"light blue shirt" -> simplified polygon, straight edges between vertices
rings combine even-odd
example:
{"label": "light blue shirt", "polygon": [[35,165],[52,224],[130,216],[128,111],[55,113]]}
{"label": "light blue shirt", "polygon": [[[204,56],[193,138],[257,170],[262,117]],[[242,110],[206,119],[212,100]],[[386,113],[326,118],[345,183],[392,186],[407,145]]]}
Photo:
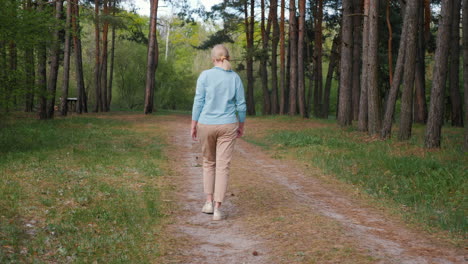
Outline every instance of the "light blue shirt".
{"label": "light blue shirt", "polygon": [[[213,125],[234,123],[238,122],[244,122],[246,115],[246,107],[243,84],[238,74],[231,70],[227,71],[219,67],[213,67],[212,69],[206,70],[201,73],[197,81],[196,91],[192,113],[192,120],[197,121],[203,124],[213,124]],[[238,119],[235,115],[237,110]]]}

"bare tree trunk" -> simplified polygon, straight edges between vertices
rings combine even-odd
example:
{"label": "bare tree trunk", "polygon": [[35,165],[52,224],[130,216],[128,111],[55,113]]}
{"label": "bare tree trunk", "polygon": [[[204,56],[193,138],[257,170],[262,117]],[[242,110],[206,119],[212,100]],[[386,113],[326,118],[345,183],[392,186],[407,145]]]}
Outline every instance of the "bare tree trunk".
{"label": "bare tree trunk", "polygon": [[280,104],[279,106],[280,110],[280,114],[283,115],[286,113],[286,84],[285,77],[286,79],[285,70],[285,0],[281,0],[281,9],[280,32]]}
{"label": "bare tree trunk", "polygon": [[[304,71],[305,67],[304,62],[305,57],[304,50],[304,44],[305,22],[305,0],[299,0],[299,21],[298,44],[297,65],[298,69],[297,73],[298,83],[298,92],[297,90],[298,100],[299,112],[302,117],[306,117],[307,115],[305,104],[305,80]],[[321,0],[319,0],[319,4],[320,6]]]}
{"label": "bare tree trunk", "polygon": [[425,21],[424,17],[425,13],[423,8],[420,8],[419,15],[418,45],[417,52],[416,68],[415,77],[415,89],[414,112],[414,122],[416,123],[425,124],[427,116],[427,108],[425,90],[425,56],[426,46],[425,44],[428,40],[425,39],[424,25]]}
{"label": "bare tree trunk", "polygon": [[261,0],[261,26],[262,48],[263,53],[261,57],[260,66],[261,77],[262,81],[263,101],[263,115],[267,115],[271,114],[271,103],[269,91],[268,86],[268,72],[267,68],[268,48],[268,36],[265,27],[265,0]]}
{"label": "bare tree trunk", "polygon": [[[114,65],[115,45],[116,29],[115,25],[112,25],[111,47],[111,52],[109,78],[108,88],[107,95],[108,96],[107,101],[107,110],[110,111],[110,109],[112,98],[113,77],[114,69]],[[113,0],[113,9],[112,13],[115,18],[116,10],[116,4],[117,0]]]}
{"label": "bare tree trunk", "polygon": [[380,95],[379,93],[378,78],[378,21],[379,1],[370,1],[369,10],[369,33],[368,68],[369,66],[368,73],[368,133],[371,135],[375,135],[381,131]]}
{"label": "bare tree trunk", "polygon": [[153,112],[154,104],[155,75],[156,70],[158,62],[158,54],[159,56],[157,37],[156,33],[157,25],[157,20],[158,0],[151,0],[150,28],[149,33],[149,39],[147,61],[146,79],[145,96],[145,100],[144,113],[149,114]]}
{"label": "bare tree trunk", "polygon": [[437,35],[436,48],[434,63],[433,78],[430,101],[428,118],[425,135],[425,148],[439,148],[441,139],[441,129],[443,120],[444,102],[444,95],[447,73],[450,37],[452,18],[453,0],[441,0],[441,15],[439,27]]}
{"label": "bare tree trunk", "polygon": [[[383,127],[381,133],[381,138],[385,139],[391,137],[391,131],[393,123],[393,117],[398,93],[401,80],[403,76],[404,64],[405,60],[407,32],[408,28],[404,22],[401,35],[395,72],[394,73],[392,83],[386,104],[384,118]],[[407,20],[406,14],[404,20]]]}
{"label": "bare tree trunk", "polygon": [[66,117],[68,110],[68,106],[67,102],[69,85],[70,60],[70,37],[72,9],[72,5],[71,1],[67,1],[66,19],[65,30],[64,56],[63,74],[63,78],[61,98],[61,115]]}
{"label": "bare tree trunk", "polygon": [[352,42],[353,44],[352,29],[353,22],[352,13],[353,0],[343,0],[342,36],[341,50],[340,71],[339,101],[338,116],[338,124],[343,127],[351,125],[352,109],[352,100],[351,96],[352,88],[350,84],[352,83]]}
{"label": "bare tree trunk", "polygon": [[78,98],[77,107],[76,111],[80,114],[84,111],[87,112],[86,101],[87,100],[85,92],[83,70],[82,56],[81,37],[81,31],[79,23],[79,9],[78,0],[73,0],[69,2],[72,4],[72,25],[73,35],[72,33],[73,38],[75,61],[75,65],[77,85],[77,90]]}
{"label": "bare tree trunk", "polygon": [[101,64],[100,77],[101,83],[100,85],[101,91],[102,111],[108,112],[109,111],[108,107],[107,98],[108,97],[107,92],[107,82],[108,48],[108,34],[109,24],[108,20],[109,10],[109,0],[103,0],[103,13],[106,17],[103,24],[102,37],[102,45]]}
{"label": "bare tree trunk", "polygon": [[278,4],[277,0],[270,0],[270,9],[273,28],[272,37],[271,60],[271,85],[272,89],[271,92],[271,113],[276,115],[279,111],[278,100],[278,91],[277,68],[277,50],[279,39],[279,34],[280,28],[279,30],[277,11],[278,13]]}
{"label": "bare tree trunk", "polygon": [[[41,41],[37,48],[38,60],[38,64],[37,71],[38,69],[37,77],[38,75],[37,82],[37,86],[39,93],[39,107],[38,112],[39,118],[43,120],[48,118],[47,117],[47,71],[46,67],[47,61],[47,49],[45,41]],[[38,5],[38,12],[44,12],[44,0]]]}
{"label": "bare tree trunk", "polygon": [[314,59],[315,63],[314,70],[314,87],[315,85],[314,94],[314,116],[321,117],[321,109],[323,104],[322,100],[323,96],[322,95],[323,85],[322,62],[322,42],[323,34],[322,30],[323,12],[323,0],[317,0],[316,5],[315,31],[314,32],[315,41],[314,54]]}
{"label": "bare tree trunk", "polygon": [[[464,94],[464,102],[465,118],[465,122],[468,122],[468,0],[463,0],[463,26],[462,24],[463,31],[463,74]],[[468,152],[468,124],[466,124],[465,127],[464,146],[464,150]]]}
{"label": "bare tree trunk", "polygon": [[450,48],[449,79],[449,87],[451,106],[451,122],[452,126],[463,127],[463,117],[462,102],[459,84],[460,54],[460,22],[461,0],[454,0],[454,4],[453,8],[452,19],[451,35]]}
{"label": "bare tree trunk", "polygon": [[333,78],[333,73],[337,65],[337,63],[339,59],[339,50],[338,50],[340,42],[341,42],[340,38],[340,34],[337,34],[333,40],[333,42],[331,51],[329,65],[326,80],[324,92],[324,96],[323,107],[321,116],[325,118],[328,118],[329,112],[330,98],[331,86]]}
{"label": "bare tree trunk", "polygon": [[368,75],[368,63],[369,33],[369,0],[364,0],[364,6],[363,11],[364,15],[363,22],[363,35],[362,48],[362,67],[360,88],[359,112],[358,117],[358,131],[364,132],[368,130],[368,81],[367,83]]}
{"label": "bare tree trunk", "polygon": [[99,4],[100,0],[95,0],[94,4],[95,6],[94,22],[95,26],[95,59],[94,76],[94,80],[95,96],[96,104],[93,112],[97,112],[102,111],[101,89],[100,86],[100,33]]}
{"label": "bare tree trunk", "polygon": [[297,112],[297,83],[298,79],[297,72],[298,53],[297,46],[298,48],[297,38],[298,32],[296,17],[296,13],[295,0],[290,0],[290,7],[289,5],[290,12],[289,19],[290,23],[289,28],[290,41],[289,39],[290,51],[290,66],[289,95],[289,112],[288,110],[289,115],[295,115]]}
{"label": "bare tree trunk", "polygon": [[408,140],[411,136],[413,109],[413,92],[416,66],[417,40],[418,24],[419,20],[418,13],[420,0],[409,0],[405,11],[407,20],[403,22],[407,24],[407,30],[405,62],[405,71],[403,83],[403,89],[401,103],[400,125],[399,132],[399,140]]}
{"label": "bare tree trunk", "polygon": [[362,45],[363,27],[362,25],[363,21],[363,17],[361,14],[363,13],[362,4],[363,0],[354,0],[354,12],[355,14],[353,18],[353,49],[352,84],[352,102],[353,120],[358,120],[359,116],[359,110],[360,88],[360,73],[362,53]]}
{"label": "bare tree trunk", "polygon": [[388,42],[387,47],[388,45],[388,56],[389,76],[389,82],[390,86],[392,85],[393,77],[393,55],[392,46],[393,34],[392,27],[390,19],[390,0],[387,0],[386,13],[386,20],[389,33]]}
{"label": "bare tree trunk", "polygon": [[[26,83],[25,81],[26,86],[25,107],[25,112],[33,112],[34,103],[35,71],[34,62],[35,64],[34,57],[34,49],[31,45],[25,48],[25,75]],[[30,11],[32,10],[32,0],[26,0],[26,9]]]}
{"label": "bare tree trunk", "polygon": [[54,31],[52,39],[51,49],[50,68],[47,88],[48,92],[48,97],[50,97],[47,104],[47,108],[46,112],[47,118],[53,118],[54,114],[55,101],[57,82],[59,65],[60,55],[60,28],[58,27],[58,23],[61,19],[62,15],[63,4],[63,0],[57,0],[55,3],[55,16],[57,27]]}

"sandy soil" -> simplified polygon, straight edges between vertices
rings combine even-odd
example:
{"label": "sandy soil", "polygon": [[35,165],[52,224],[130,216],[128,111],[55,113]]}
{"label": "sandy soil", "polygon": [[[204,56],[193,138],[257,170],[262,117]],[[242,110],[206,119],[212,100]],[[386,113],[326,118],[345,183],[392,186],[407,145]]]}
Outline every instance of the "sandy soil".
{"label": "sandy soil", "polygon": [[377,206],[361,195],[353,191],[353,187],[332,179],[316,168],[308,167],[292,159],[275,159],[263,150],[242,140],[238,140],[233,160],[229,191],[227,201],[223,206],[229,217],[223,221],[211,221],[212,216],[201,213],[201,207],[204,201],[202,178],[201,158],[198,151],[199,147],[189,136],[190,119],[186,116],[171,116],[160,123],[170,131],[168,153],[174,176],[173,181],[176,191],[176,202],[179,206],[174,215],[175,222],[170,226],[168,234],[174,236],[174,253],[167,257],[167,263],[467,263],[467,253],[465,249],[451,245],[448,241],[409,226],[387,209]]}

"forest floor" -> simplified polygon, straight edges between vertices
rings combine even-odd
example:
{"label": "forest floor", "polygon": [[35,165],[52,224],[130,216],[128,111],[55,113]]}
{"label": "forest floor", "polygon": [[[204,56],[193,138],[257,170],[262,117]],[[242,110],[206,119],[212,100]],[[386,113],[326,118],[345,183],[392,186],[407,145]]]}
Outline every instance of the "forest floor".
{"label": "forest floor", "polygon": [[[228,219],[221,221],[212,221],[212,216],[200,212],[204,201],[200,147],[189,135],[190,118],[187,114],[165,113],[147,116],[129,112],[117,112],[106,114],[75,115],[44,122],[20,113],[0,127],[0,251],[0,263],[70,263],[74,262],[183,263],[467,263],[466,223],[464,187],[466,183],[466,156],[457,154],[456,143],[459,131],[454,131],[454,142],[444,138],[447,149],[423,154],[417,144],[388,143],[343,130],[326,121],[281,117],[248,118],[245,137],[237,141],[232,164],[229,189],[224,208]],[[427,201],[433,194],[432,204],[450,204],[446,208],[433,206],[439,217],[427,216],[421,203],[411,204],[402,198],[404,188],[411,187],[412,197],[421,192]],[[390,181],[406,173],[413,182],[420,171],[425,172],[423,180],[398,187]],[[384,174],[382,189],[377,177]],[[389,191],[373,195],[378,188]],[[442,182],[432,182],[432,171],[435,179],[442,178]],[[436,193],[423,183],[435,186]],[[354,179],[364,177],[362,181],[348,180],[348,176]],[[428,165],[432,168],[426,171],[420,167]],[[347,156],[348,150],[359,157]],[[421,208],[422,213],[410,208]],[[379,156],[388,152],[390,156]]]}
{"label": "forest floor", "polygon": [[[171,167],[174,171],[173,183],[177,188],[174,197],[179,209],[174,213],[175,223],[169,226],[169,233],[175,237],[172,248],[177,249],[164,257],[167,263],[466,263],[467,259],[465,240],[452,240],[442,232],[426,232],[423,228],[409,224],[387,207],[375,202],[373,198],[358,190],[353,185],[344,183],[293,156],[277,158],[274,153],[242,140],[238,140],[232,163],[230,186],[227,200],[223,206],[228,215],[225,221],[211,221],[212,216],[200,213],[203,202],[201,158],[199,154],[200,145],[189,137],[190,117],[174,115],[163,124],[169,131],[169,146],[166,152],[170,159]],[[272,127],[269,121],[254,119],[248,122],[246,132],[257,136],[265,133]],[[306,125],[312,130],[324,124],[310,122]],[[297,124],[285,122],[281,126],[293,129]]]}

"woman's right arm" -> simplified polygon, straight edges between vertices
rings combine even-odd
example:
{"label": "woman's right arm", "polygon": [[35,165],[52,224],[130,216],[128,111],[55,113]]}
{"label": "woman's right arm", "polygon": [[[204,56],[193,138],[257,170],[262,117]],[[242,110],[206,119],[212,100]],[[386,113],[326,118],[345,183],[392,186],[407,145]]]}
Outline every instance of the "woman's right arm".
{"label": "woman's right arm", "polygon": [[244,129],[246,114],[246,104],[245,99],[244,88],[242,82],[242,81],[239,76],[238,76],[236,84],[236,109],[238,113],[239,123],[238,133],[237,138],[242,137],[244,133]]}

